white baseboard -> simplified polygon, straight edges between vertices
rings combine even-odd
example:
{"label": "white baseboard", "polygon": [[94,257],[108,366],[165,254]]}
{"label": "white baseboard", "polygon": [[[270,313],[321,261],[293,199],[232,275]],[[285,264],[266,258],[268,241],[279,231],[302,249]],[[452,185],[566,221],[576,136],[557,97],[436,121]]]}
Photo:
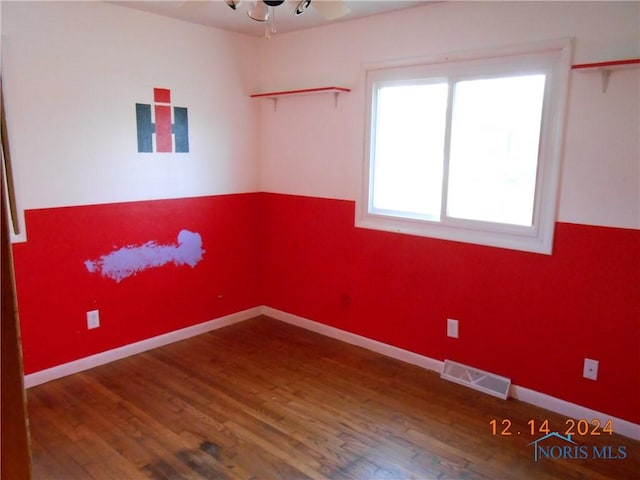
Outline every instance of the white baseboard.
{"label": "white baseboard", "polygon": [[246,310],[161,335],[93,355],[24,376],[25,389],[56,379],[92,368],[156,348],[214,330],[259,316],[262,312],[262,307],[256,307]]}
{"label": "white baseboard", "polygon": [[272,318],[348,343],[411,364],[440,373],[442,369],[443,362],[374,340],[336,328],[266,306],[262,306],[262,313]]}
{"label": "white baseboard", "polygon": [[[440,373],[443,365],[442,361],[434,359],[395,347],[301,317],[266,306],[261,308],[263,314],[278,320],[339,340],[415,365]],[[600,420],[602,426],[611,419],[614,433],[636,440],[640,440],[640,425],[560,399],[523,387],[511,384],[510,396],[516,399],[560,414],[575,419],[584,419],[590,422],[594,419]]]}
{"label": "white baseboard", "polygon": [[[289,313],[266,306],[259,306],[223,317],[94,355],[24,376],[25,388],[29,388],[46,382],[156,348],[262,315],[287,323],[411,364],[440,373],[443,365],[442,361],[418,354]],[[511,384],[510,394],[513,398],[566,416],[574,419],[599,420],[602,425],[611,420],[614,432],[635,440],[640,440],[640,425],[523,387]]]}
{"label": "white baseboard", "polygon": [[579,405],[536,391],[520,386],[512,385],[510,395],[516,399],[554,412],[576,420],[583,419],[590,423],[594,419],[598,420],[603,427],[609,419],[613,424],[613,432],[635,440],[640,440],[640,425]]}

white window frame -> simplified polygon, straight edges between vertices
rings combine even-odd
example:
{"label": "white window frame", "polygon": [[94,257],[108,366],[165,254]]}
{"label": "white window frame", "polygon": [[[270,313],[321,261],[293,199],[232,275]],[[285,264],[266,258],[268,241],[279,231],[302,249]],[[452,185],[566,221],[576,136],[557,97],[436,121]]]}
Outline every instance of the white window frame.
{"label": "white window frame", "polygon": [[[361,192],[356,203],[356,227],[375,229],[545,254],[551,254],[556,216],[565,118],[571,63],[571,39],[561,39],[541,43],[449,55],[409,62],[395,62],[372,66],[366,69],[366,119],[364,171]],[[499,75],[522,75],[544,73],[546,77],[536,181],[532,226],[522,226],[453,218],[444,215],[437,221],[391,212],[375,211],[372,204],[373,176],[373,150],[375,146],[375,110],[376,90],[379,86],[398,84],[420,80],[449,79],[453,81],[484,78]],[[445,165],[443,183],[444,197],[448,178]]]}

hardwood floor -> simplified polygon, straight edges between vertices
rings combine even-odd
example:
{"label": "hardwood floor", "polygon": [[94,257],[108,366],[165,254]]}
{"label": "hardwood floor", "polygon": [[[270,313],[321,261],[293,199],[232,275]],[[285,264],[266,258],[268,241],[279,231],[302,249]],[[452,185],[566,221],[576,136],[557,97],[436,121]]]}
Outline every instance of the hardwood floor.
{"label": "hardwood floor", "polygon": [[[35,479],[310,479],[634,479],[640,471],[640,443],[617,435],[574,436],[575,447],[558,438],[547,439],[552,458],[565,451],[579,459],[535,458],[531,442],[544,434],[530,435],[528,421],[534,420],[536,429],[547,419],[552,430],[564,430],[565,418],[514,400],[503,401],[440,379],[437,374],[264,317],[261,317],[29,389],[28,398]],[[625,459],[591,458],[594,445],[598,452],[625,452]],[[503,418],[512,421],[511,436],[500,435]],[[497,420],[497,434],[493,436],[490,421]]]}

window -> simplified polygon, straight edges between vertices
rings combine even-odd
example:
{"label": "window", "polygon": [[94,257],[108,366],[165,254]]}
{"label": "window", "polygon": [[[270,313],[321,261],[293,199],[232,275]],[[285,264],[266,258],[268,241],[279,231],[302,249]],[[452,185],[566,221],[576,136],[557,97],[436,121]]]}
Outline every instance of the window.
{"label": "window", "polygon": [[561,134],[570,66],[568,40],[546,45],[533,52],[497,55],[492,52],[454,61],[443,59],[418,65],[372,69],[367,72],[368,113],[367,118],[368,137],[362,197],[357,206],[357,226],[543,253],[551,253],[555,217],[561,146]]}

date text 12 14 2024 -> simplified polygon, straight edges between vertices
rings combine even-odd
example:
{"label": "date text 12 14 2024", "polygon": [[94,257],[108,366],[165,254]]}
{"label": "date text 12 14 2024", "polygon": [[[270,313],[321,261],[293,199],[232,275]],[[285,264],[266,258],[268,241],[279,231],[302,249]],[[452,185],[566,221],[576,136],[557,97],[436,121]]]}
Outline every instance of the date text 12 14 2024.
{"label": "date text 12 14 2024", "polygon": [[508,436],[526,434],[533,436],[548,434],[554,430],[566,436],[591,436],[610,435],[614,434],[612,421],[608,420],[603,424],[599,419],[593,419],[589,421],[585,419],[567,419],[564,424],[557,428],[553,428],[548,419],[540,420],[536,420],[532,419],[527,422],[527,428],[519,430],[514,426],[511,420],[507,419],[498,420],[494,419],[489,422],[492,435]]}

